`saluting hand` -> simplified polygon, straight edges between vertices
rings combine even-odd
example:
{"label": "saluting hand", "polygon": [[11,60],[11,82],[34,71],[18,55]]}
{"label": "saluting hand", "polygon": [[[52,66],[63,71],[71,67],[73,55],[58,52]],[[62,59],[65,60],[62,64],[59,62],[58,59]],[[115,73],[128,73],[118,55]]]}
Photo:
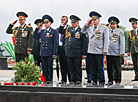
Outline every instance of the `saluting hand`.
{"label": "saluting hand", "polygon": [[31,23],[27,24],[30,26],[31,26]]}
{"label": "saluting hand", "polygon": [[93,21],[91,20],[90,19],[87,23],[87,25],[90,25],[88,26],[93,25]]}
{"label": "saluting hand", "polygon": [[68,19],[67,19],[61,24],[66,25],[67,25]]}
{"label": "saluting hand", "polygon": [[15,25],[16,24],[18,20],[16,20],[11,24]]}
{"label": "saluting hand", "polygon": [[43,22],[41,23],[36,27],[40,29],[42,27],[43,23]]}
{"label": "saluting hand", "polygon": [[109,27],[109,25],[111,23],[106,24],[105,26]]}

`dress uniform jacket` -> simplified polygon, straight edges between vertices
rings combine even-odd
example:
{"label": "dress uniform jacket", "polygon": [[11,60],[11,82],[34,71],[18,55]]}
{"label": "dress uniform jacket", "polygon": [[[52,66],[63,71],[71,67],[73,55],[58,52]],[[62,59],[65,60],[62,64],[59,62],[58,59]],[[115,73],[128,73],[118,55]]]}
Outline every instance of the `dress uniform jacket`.
{"label": "dress uniform jacket", "polygon": [[88,49],[88,53],[95,54],[103,54],[103,52],[108,52],[108,48],[109,38],[109,31],[107,27],[103,25],[100,25],[96,27],[100,30],[98,31],[101,32],[101,38],[99,39],[97,39],[97,35],[96,35],[93,27],[87,27],[89,26],[85,24],[83,28],[82,29],[83,34],[84,33],[88,33],[89,35],[89,42]]}
{"label": "dress uniform jacket", "polygon": [[[109,30],[109,44],[108,51],[107,55],[118,56],[120,56],[120,54],[125,54],[125,40],[124,33],[121,29],[117,28],[113,30],[113,33],[112,30]],[[116,34],[116,36],[113,35]]]}
{"label": "dress uniform jacket", "polygon": [[[135,54],[138,53],[138,37],[134,34],[136,34],[136,31],[133,29],[129,31],[128,44],[128,52],[131,52],[131,54]],[[138,35],[138,32],[137,33]]]}
{"label": "dress uniform jacket", "polygon": [[36,56],[40,56],[40,49],[41,41],[40,43],[41,39],[39,38],[35,39],[34,38],[34,43],[33,47],[32,54]]}
{"label": "dress uniform jacket", "polygon": [[6,31],[6,33],[11,34],[13,34],[15,37],[16,42],[15,43],[15,53],[20,54],[27,54],[27,51],[32,51],[33,45],[33,28],[32,27],[25,24],[23,27],[23,28],[20,26],[18,26],[13,29],[12,30],[13,25],[11,23]]}
{"label": "dress uniform jacket", "polygon": [[65,55],[68,57],[82,57],[80,56],[85,55],[86,57],[87,53],[88,41],[88,35],[81,32],[81,28],[79,27],[74,31],[73,32],[73,28],[68,26],[66,29],[67,30],[62,30],[65,31],[65,32],[66,33],[60,32],[63,34],[65,34],[65,40],[66,38],[65,43],[64,47],[65,45]]}
{"label": "dress uniform jacket", "polygon": [[58,35],[57,30],[54,29],[50,27],[49,31],[46,31],[46,29],[40,30],[42,31],[38,32],[39,28],[37,28],[35,29],[33,37],[36,38],[41,38],[40,54],[40,56],[46,56],[44,57],[55,55],[57,54],[58,46]]}

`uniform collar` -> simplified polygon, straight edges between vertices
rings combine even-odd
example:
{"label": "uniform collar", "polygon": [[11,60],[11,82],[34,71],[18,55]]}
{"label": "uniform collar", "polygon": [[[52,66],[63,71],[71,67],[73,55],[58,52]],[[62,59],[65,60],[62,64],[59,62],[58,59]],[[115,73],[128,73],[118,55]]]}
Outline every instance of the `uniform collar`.
{"label": "uniform collar", "polygon": [[20,28],[21,27],[23,28],[26,24],[22,25],[22,27],[20,24]]}
{"label": "uniform collar", "polygon": [[50,26],[48,29],[45,30],[49,31],[50,30]]}
{"label": "uniform collar", "polygon": [[[98,29],[101,24],[100,24],[96,26],[96,29]],[[94,25],[94,27],[95,27],[95,26]]]}
{"label": "uniform collar", "polygon": [[112,28],[111,31],[112,29],[114,33],[117,29],[116,27],[114,30]]}

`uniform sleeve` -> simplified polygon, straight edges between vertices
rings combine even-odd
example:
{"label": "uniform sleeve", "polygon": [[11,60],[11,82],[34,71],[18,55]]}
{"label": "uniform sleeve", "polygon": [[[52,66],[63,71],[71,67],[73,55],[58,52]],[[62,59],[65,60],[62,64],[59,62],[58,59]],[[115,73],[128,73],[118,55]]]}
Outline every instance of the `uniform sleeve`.
{"label": "uniform sleeve", "polygon": [[124,33],[125,32],[121,31],[120,36],[120,41],[119,39],[120,43],[120,54],[125,54],[125,38]]}
{"label": "uniform sleeve", "polygon": [[81,32],[86,34],[87,33],[88,35],[88,29],[89,27],[86,23],[82,28]]}
{"label": "uniform sleeve", "polygon": [[39,39],[40,37],[40,33],[42,32],[39,32],[39,28],[36,28],[33,34],[33,38]]}
{"label": "uniform sleeve", "polygon": [[128,53],[130,53],[131,44],[130,37],[128,34],[128,49],[127,47]]}
{"label": "uniform sleeve", "polygon": [[33,41],[34,43],[33,38],[33,29],[34,28],[30,27],[28,33],[28,46],[27,51],[32,51],[33,47]]}
{"label": "uniform sleeve", "polygon": [[14,25],[10,24],[7,29],[6,32],[8,34],[12,34],[13,30],[14,29],[12,29]]}
{"label": "uniform sleeve", "polygon": [[106,26],[105,28],[104,33],[104,40],[103,38],[104,45],[103,52],[108,52],[109,39],[109,30]]}
{"label": "uniform sleeve", "polygon": [[88,46],[89,38],[88,40],[88,35],[83,33],[82,34],[82,55],[85,56],[87,55]]}
{"label": "uniform sleeve", "polygon": [[54,42],[53,51],[53,55],[57,55],[58,47],[58,40],[59,42],[58,33],[56,29],[54,32]]}

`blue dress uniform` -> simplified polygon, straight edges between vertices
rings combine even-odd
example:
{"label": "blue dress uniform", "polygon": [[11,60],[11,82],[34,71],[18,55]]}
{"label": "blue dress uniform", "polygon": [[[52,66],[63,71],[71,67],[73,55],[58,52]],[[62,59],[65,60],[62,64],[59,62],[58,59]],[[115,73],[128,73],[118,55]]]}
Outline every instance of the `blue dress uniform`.
{"label": "blue dress uniform", "polygon": [[[37,28],[35,29],[33,37],[36,38],[40,38],[41,36],[41,43],[40,50],[40,54],[42,62],[42,64],[43,74],[46,80],[46,82],[52,81],[53,71],[52,63],[53,61],[52,55],[57,55],[58,45],[58,34],[57,30],[54,29],[50,27],[48,31],[46,30],[48,29],[42,29],[39,33],[39,28]],[[53,23],[53,19],[48,15],[44,15],[42,18],[42,21],[45,22],[49,22]]]}
{"label": "blue dress uniform", "polygon": [[[62,26],[59,27],[62,28],[61,32],[59,33],[63,34],[65,34],[65,54],[67,57],[69,65],[70,74],[71,78],[71,83],[69,84],[81,84],[82,80],[82,72],[81,65],[82,59],[82,55],[86,56],[87,52],[88,40],[88,35],[81,32],[81,29],[78,25],[78,29],[77,27],[76,30],[73,28],[69,26],[64,30]],[[77,17],[78,16],[72,15],[70,17],[72,24],[73,22],[77,22],[81,19]],[[62,31],[66,31],[63,33],[62,32]]]}
{"label": "blue dress uniform", "polygon": [[[12,29],[14,25],[12,24],[10,24],[6,31],[7,34],[13,34],[15,38],[15,52],[16,62],[20,62],[18,61],[26,59],[24,58],[27,57],[27,51],[30,51],[31,52],[33,48],[33,29],[32,27],[25,24],[21,26],[18,26],[13,29]],[[17,15],[18,19],[24,19],[28,17],[29,16],[25,13],[23,12],[19,12],[15,15]]]}
{"label": "blue dress uniform", "polygon": [[[117,28],[109,30],[109,44],[107,56],[107,67],[108,79],[109,79],[107,84],[105,85],[112,85],[113,83],[113,67],[115,71],[115,83],[119,84],[120,82],[121,84],[121,65],[120,58],[120,54],[125,54],[125,41],[124,32],[120,29],[116,27]],[[108,21],[111,25],[113,24],[117,24],[118,26],[119,20],[117,17],[112,16],[108,19]]]}
{"label": "blue dress uniform", "polygon": [[[100,25],[100,24],[96,26],[93,27],[95,28],[89,27],[86,23],[82,29],[82,32],[87,33],[85,32],[89,32],[88,35],[89,33],[89,38],[88,53],[91,55],[89,55],[91,63],[93,77],[93,81],[92,85],[97,85],[97,79],[99,79],[99,85],[104,85],[105,83],[104,75],[103,66],[103,52],[108,52],[109,31],[107,27],[103,25]],[[89,15],[92,19],[93,20],[98,19],[102,16],[100,14],[94,11],[92,11],[92,13],[91,11]]]}
{"label": "blue dress uniform", "polygon": [[[41,61],[40,52],[41,38],[36,38],[35,37],[34,42],[32,53],[34,56],[34,60],[37,62],[35,64],[39,66],[40,66]],[[42,21],[41,19],[36,19],[34,23],[35,24],[38,26]]]}

